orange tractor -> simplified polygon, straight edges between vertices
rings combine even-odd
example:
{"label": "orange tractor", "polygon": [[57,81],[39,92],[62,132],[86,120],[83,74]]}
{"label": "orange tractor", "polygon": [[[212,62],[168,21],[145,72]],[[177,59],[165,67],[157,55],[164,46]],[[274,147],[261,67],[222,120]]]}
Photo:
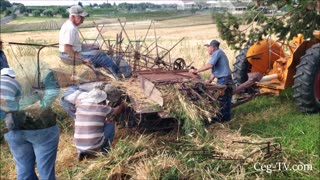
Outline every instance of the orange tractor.
{"label": "orange tractor", "polygon": [[289,87],[293,87],[293,97],[301,112],[311,113],[320,112],[320,31],[313,31],[314,38],[306,40],[302,34],[299,34],[292,39],[290,43],[284,43],[272,40],[271,38],[267,38],[249,47],[242,49],[237,57],[234,66],[234,70],[233,74],[236,81],[237,87],[234,91],[234,94],[240,94],[244,92],[251,92],[248,88],[253,86],[258,87],[259,92],[252,93],[243,100],[245,101],[258,94],[272,94],[279,95],[279,93]]}

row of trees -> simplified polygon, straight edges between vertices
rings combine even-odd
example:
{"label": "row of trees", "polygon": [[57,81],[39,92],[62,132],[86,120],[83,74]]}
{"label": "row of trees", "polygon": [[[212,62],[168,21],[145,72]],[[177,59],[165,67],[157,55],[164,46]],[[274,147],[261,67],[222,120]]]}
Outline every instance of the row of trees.
{"label": "row of trees", "polygon": [[[5,0],[0,0],[0,12],[5,14],[4,15],[6,16],[14,14],[21,14],[25,16],[27,16],[31,15],[36,17],[41,15],[51,17],[55,16],[60,15],[63,17],[67,17],[69,13],[65,12],[68,7],[59,6],[43,7],[40,6],[36,7],[25,7],[23,4],[19,3],[15,3],[11,4],[9,1]],[[106,8],[115,9],[121,11],[132,12],[130,11],[140,12],[148,10],[146,9],[152,9],[175,8],[178,6],[176,5],[158,5],[150,3],[142,3],[136,4],[124,3],[120,3],[119,5],[107,3],[98,4],[94,3],[96,4],[91,4],[87,7],[90,8]],[[81,2],[78,2],[78,5],[83,6]]]}
{"label": "row of trees", "polygon": [[6,16],[20,14],[25,16],[29,16],[30,14],[35,17],[37,17],[41,16],[41,14],[45,16],[52,17],[56,15],[60,15],[63,17],[67,17],[68,15],[68,13],[66,11],[67,7],[59,6],[55,6],[47,8],[48,7],[25,7],[23,4],[19,3],[14,3],[12,4],[8,1],[4,0],[0,0],[0,13],[2,13]]}
{"label": "row of trees", "polygon": [[9,8],[13,7],[12,6],[12,4],[8,1],[4,0],[0,0],[0,12],[2,13]]}
{"label": "row of trees", "polygon": [[93,3],[95,4],[90,4],[89,7],[109,8],[115,8],[128,11],[136,10],[137,11],[144,11],[147,9],[152,9],[169,8],[175,8],[178,6],[175,4],[164,4],[160,5],[149,3],[139,3],[135,4],[127,3],[121,3],[117,5],[114,2],[112,6],[110,3],[104,3],[97,5],[99,4]]}
{"label": "row of trees", "polygon": [[[223,14],[212,14],[213,18],[217,20],[217,25],[220,37],[227,42],[228,45],[232,48],[238,50],[259,41],[264,37],[271,35],[276,35],[279,40],[287,41],[293,39],[291,38],[301,32],[304,35],[306,39],[312,37],[313,30],[320,30],[320,0],[298,0],[292,1],[288,0],[284,1],[272,0],[255,0],[256,5],[250,9],[252,10],[241,16],[238,16],[225,13]],[[280,16],[267,17],[259,8],[262,5],[272,6],[281,9],[285,7],[287,12]]]}

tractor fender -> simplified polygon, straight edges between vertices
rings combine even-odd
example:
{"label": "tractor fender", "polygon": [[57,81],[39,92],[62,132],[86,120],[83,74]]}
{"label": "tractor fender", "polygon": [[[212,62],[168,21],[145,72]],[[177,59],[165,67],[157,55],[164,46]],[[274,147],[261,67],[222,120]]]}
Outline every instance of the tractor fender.
{"label": "tractor fender", "polygon": [[260,73],[265,74],[270,70],[272,69],[273,65],[274,62],[281,57],[285,57],[285,54],[281,47],[281,45],[277,42],[271,39],[264,39],[261,41],[256,43],[250,47],[247,53],[247,56],[248,62],[252,65],[251,72],[256,72]]}

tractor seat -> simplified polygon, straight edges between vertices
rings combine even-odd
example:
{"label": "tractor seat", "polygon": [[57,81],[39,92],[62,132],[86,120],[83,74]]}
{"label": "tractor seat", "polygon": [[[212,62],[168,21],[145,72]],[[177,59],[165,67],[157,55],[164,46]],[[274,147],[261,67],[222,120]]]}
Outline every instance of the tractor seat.
{"label": "tractor seat", "polygon": [[99,78],[101,74],[102,75],[106,77],[110,77],[111,79],[118,80],[118,77],[111,72],[108,68],[96,68],[94,65],[90,64],[87,63],[79,59],[73,59],[67,56],[68,55],[64,55],[61,53],[57,56],[60,57],[61,61],[65,64],[73,66],[84,65],[91,69],[96,75],[97,78]]}
{"label": "tractor seat", "polygon": [[58,56],[64,64],[71,65],[76,65],[74,66],[80,65],[85,63],[81,60],[79,59],[74,59],[60,53],[59,54]]}

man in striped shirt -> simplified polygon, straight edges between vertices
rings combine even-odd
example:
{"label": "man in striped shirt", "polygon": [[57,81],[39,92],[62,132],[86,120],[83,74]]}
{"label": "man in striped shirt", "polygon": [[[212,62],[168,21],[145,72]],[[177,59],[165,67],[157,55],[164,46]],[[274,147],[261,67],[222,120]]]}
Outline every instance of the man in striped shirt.
{"label": "man in striped shirt", "polygon": [[1,71],[0,92],[0,120],[6,119],[5,120],[6,124],[6,128],[10,130],[15,128],[14,119],[12,116],[12,112],[16,112],[18,110],[19,106],[19,101],[21,97],[21,86],[18,81],[15,80],[15,75],[14,71],[10,68],[3,68]]}
{"label": "man in striped shirt", "polygon": [[[8,132],[3,135],[8,145],[11,153],[15,162],[16,173],[17,179],[38,179],[55,180],[55,165],[59,139],[59,129],[56,123],[56,116],[52,109],[52,104],[60,92],[60,87],[56,79],[55,73],[49,68],[44,68],[44,64],[41,64],[41,79],[33,78],[37,80],[37,84],[40,84],[39,89],[37,89],[35,94],[35,89],[29,89],[31,82],[21,81],[25,83],[23,86],[25,90],[19,102],[18,111],[11,114],[15,114],[13,118],[14,125],[12,128],[7,126]],[[6,90],[3,79],[6,75],[1,76],[1,99],[3,94],[2,89]],[[5,74],[2,69],[1,74]],[[10,108],[11,111],[16,108]],[[16,98],[16,104],[18,101],[16,96]],[[10,77],[10,73],[7,73]],[[35,168],[35,167],[37,167],[37,172]],[[10,105],[9,107],[14,107]]]}
{"label": "man in striped shirt", "polygon": [[74,137],[74,142],[76,146],[78,155],[78,160],[81,161],[85,154],[99,151],[106,152],[106,148],[107,148],[111,145],[114,135],[115,131],[115,127],[113,123],[108,121],[108,120],[112,115],[117,114],[125,107],[123,103],[113,108],[107,105],[107,94],[103,91],[95,88],[87,94],[86,98],[82,99],[76,106],[75,130]]}
{"label": "man in striped shirt", "polygon": [[85,97],[87,93],[88,92],[96,87],[102,86],[106,84],[104,83],[106,82],[100,81],[96,82],[91,82],[78,85],[74,85],[67,89],[64,93],[60,99],[60,104],[70,117],[74,120],[75,118],[76,107],[75,106],[77,101],[78,101],[81,99],[85,98]]}

